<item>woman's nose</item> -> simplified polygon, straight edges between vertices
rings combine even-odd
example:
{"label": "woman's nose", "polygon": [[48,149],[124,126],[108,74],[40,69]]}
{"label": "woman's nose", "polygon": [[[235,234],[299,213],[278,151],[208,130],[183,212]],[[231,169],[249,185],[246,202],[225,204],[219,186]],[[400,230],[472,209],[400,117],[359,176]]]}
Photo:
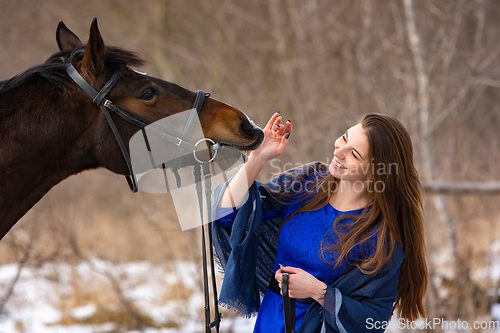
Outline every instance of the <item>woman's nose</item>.
{"label": "woman's nose", "polygon": [[345,155],[344,154],[343,148],[339,147],[336,147],[336,148],[333,153],[335,157],[337,157],[339,159],[344,159]]}

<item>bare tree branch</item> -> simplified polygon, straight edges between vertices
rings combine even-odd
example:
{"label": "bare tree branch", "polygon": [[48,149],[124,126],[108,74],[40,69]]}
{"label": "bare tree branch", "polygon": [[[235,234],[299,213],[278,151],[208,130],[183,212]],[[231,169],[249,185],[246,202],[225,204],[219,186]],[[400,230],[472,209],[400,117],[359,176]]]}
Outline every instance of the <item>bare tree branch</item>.
{"label": "bare tree branch", "polygon": [[497,88],[500,88],[500,80],[496,80],[491,78],[485,77],[476,77],[472,79],[472,84],[481,85]]}
{"label": "bare tree branch", "polygon": [[[39,223],[34,223],[30,229],[30,235],[27,240],[28,241],[27,245],[22,244],[23,249],[23,253],[22,258],[18,261],[17,266],[17,270],[16,275],[9,285],[5,294],[0,302],[0,314],[4,313],[4,309],[6,304],[12,295],[15,287],[21,275],[23,269],[28,261],[32,255],[34,247],[39,231]],[[15,246],[16,248],[19,246]]]}
{"label": "bare tree branch", "polygon": [[[423,54],[423,47],[421,43],[420,36],[417,31],[412,0],[403,0],[406,22],[406,29],[409,46],[412,54],[416,77],[418,101],[418,106],[420,118],[420,153],[423,158],[422,167],[423,167],[422,174],[424,181],[431,182],[434,180],[435,162],[433,150],[432,135],[430,128],[429,97],[428,76],[425,70]],[[439,194],[432,197],[433,205],[438,213],[440,219],[446,227],[447,231],[445,246],[451,250],[451,258],[449,258],[449,269],[453,278],[456,274],[455,270],[458,254],[456,228],[455,222],[448,212],[443,198]],[[430,269],[430,280],[432,284],[438,268],[431,260],[432,269]],[[437,309],[431,309],[434,313]]]}
{"label": "bare tree branch", "polygon": [[438,193],[445,194],[500,194],[500,181],[492,181],[488,182],[427,182],[421,183],[425,191],[429,193],[434,194]]}
{"label": "bare tree branch", "polygon": [[17,269],[16,276],[12,280],[9,285],[5,294],[1,300],[0,303],[0,314],[4,313],[5,306],[8,300],[9,300],[13,293],[15,287],[19,279],[23,269],[31,254],[33,246],[32,245],[32,241],[27,245],[29,246],[25,249],[24,254],[20,262],[17,263]]}

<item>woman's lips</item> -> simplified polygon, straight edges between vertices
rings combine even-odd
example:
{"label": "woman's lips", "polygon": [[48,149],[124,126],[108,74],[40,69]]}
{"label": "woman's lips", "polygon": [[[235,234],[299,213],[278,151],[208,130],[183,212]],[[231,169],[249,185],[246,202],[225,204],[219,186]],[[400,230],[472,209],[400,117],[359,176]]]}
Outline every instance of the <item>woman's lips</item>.
{"label": "woman's lips", "polygon": [[333,158],[332,163],[336,168],[344,170],[348,168],[344,166],[338,162],[334,159]]}

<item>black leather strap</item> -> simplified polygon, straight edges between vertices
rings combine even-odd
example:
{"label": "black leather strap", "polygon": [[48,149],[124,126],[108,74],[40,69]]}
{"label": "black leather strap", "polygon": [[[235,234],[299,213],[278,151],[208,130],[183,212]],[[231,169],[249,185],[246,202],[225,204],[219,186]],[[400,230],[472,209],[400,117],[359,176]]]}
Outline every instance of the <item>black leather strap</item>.
{"label": "black leather strap", "polygon": [[131,159],[125,144],[122,139],[114,122],[111,117],[109,113],[104,106],[100,105],[101,109],[105,116],[111,128],[120,147],[128,168],[130,173],[131,174],[126,176],[129,186],[133,193],[137,192],[138,190],[137,180],[133,171]]}
{"label": "black leather strap", "polygon": [[284,313],[285,327],[285,333],[295,333],[295,300],[289,297],[289,284],[288,286],[289,278],[289,273],[283,273],[282,276],[281,291],[283,298]]}
{"label": "black leather strap", "polygon": [[103,87],[99,93],[89,84],[82,77],[71,64],[67,64],[66,70],[69,75],[75,82],[82,89],[92,98],[93,102],[100,107],[110,126],[119,145],[130,173],[131,174],[126,176],[126,179],[132,192],[134,193],[138,191],[138,187],[137,180],[133,171],[131,159],[125,144],[122,139],[115,124],[106,108],[102,102],[103,101],[107,102],[104,97],[114,85],[124,70],[124,67],[114,73],[111,79]]}
{"label": "black leather strap", "polygon": [[154,134],[159,136],[163,139],[175,144],[186,149],[197,151],[197,147],[187,141],[183,141],[179,138],[183,135],[178,132],[167,127],[161,125],[141,116],[131,112],[128,110],[114,104],[108,100],[104,101],[104,106],[111,110],[121,117],[125,120],[141,128],[146,128],[148,132],[152,132]]}
{"label": "black leather strap", "polygon": [[125,68],[125,66],[122,66],[119,70],[118,69],[93,99],[93,102],[98,105],[101,105],[101,103],[104,99],[106,95],[112,88],[118,79],[119,79]]}
{"label": "black leather strap", "polygon": [[280,290],[279,284],[274,275],[273,274],[269,282],[268,289],[279,295],[282,295],[283,299],[285,326],[285,332],[288,333],[295,332],[295,320],[296,316],[295,311],[295,303],[296,301],[307,304],[312,304],[315,300],[312,298],[290,298],[289,295],[289,284],[288,286],[289,273],[284,273],[283,276],[282,288]]}
{"label": "black leather strap", "polygon": [[[214,306],[214,320],[209,324],[210,328],[215,327],[217,333],[219,332],[222,316],[219,309],[217,287],[215,267],[214,258],[214,253],[213,238],[211,224],[214,222],[209,222],[208,225],[209,250],[210,262],[211,273],[212,287]],[[205,187],[206,207],[212,207],[211,199],[212,195],[212,188],[210,166],[208,160],[203,163],[203,176],[205,180]]]}
{"label": "black leather strap", "polygon": [[93,100],[98,94],[97,90],[96,90],[91,86],[87,82],[78,72],[71,63],[66,66],[66,71],[68,74],[78,86],[88,94],[92,99]]}
{"label": "black leather strap", "polygon": [[[202,176],[201,165],[197,164],[194,167],[195,186],[197,193],[200,212],[202,240],[202,255],[203,265],[202,269],[203,273],[205,309],[205,333],[211,333],[214,326],[217,333],[219,332],[220,324],[222,317],[219,310],[215,272],[213,250],[213,243],[210,222],[208,226],[209,242],[208,246],[210,250],[210,260],[212,283],[212,288],[214,300],[215,313],[214,320],[211,322],[211,316],[209,291],[208,270],[207,250],[204,221],[203,206]],[[205,181],[205,192],[207,207],[211,207],[211,195],[212,197],[210,171],[209,162],[205,161],[203,164],[203,178]]]}
{"label": "black leather strap", "polygon": [[[182,142],[186,142],[190,139],[192,132],[205,98],[205,93],[199,89],[196,93],[196,96],[193,108],[190,113],[188,119],[181,137]],[[176,155],[174,162],[173,169],[177,179],[177,186],[180,187],[180,178],[176,172],[182,163],[182,157],[184,154],[185,148],[180,146],[177,150]]]}

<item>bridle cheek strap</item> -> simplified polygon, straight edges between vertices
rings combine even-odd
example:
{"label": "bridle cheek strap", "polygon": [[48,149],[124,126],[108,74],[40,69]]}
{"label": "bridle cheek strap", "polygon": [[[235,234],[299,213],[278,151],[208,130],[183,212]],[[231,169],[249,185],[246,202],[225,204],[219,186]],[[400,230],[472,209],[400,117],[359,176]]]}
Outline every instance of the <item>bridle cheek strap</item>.
{"label": "bridle cheek strap", "polygon": [[110,126],[119,145],[129,170],[130,174],[125,176],[128,184],[132,192],[135,193],[138,191],[138,183],[132,168],[132,164],[130,156],[116,126],[104,104],[107,100],[105,98],[106,94],[110,91],[123,72],[125,68],[124,66],[117,70],[98,93],[76,70],[73,65],[69,64],[66,67],[66,71],[76,84],[89,95],[94,103],[100,107]]}

